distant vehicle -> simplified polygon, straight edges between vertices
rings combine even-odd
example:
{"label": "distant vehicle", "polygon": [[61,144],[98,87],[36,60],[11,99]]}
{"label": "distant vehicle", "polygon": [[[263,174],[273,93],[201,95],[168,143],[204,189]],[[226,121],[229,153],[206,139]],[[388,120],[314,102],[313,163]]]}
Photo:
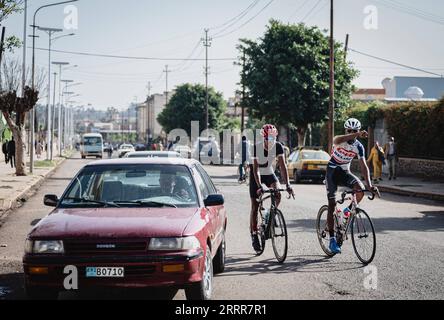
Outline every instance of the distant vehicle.
{"label": "distant vehicle", "polygon": [[294,152],[290,156],[288,160],[288,173],[289,177],[293,177],[294,182],[298,183],[302,180],[309,180],[322,181],[325,179],[327,167],[330,160],[330,155],[321,149],[317,148],[305,147],[307,148],[299,148]]}
{"label": "distant vehicle", "polygon": [[182,158],[182,157],[179,153],[170,151],[138,151],[134,152],[128,153],[123,157],[126,158]]}
{"label": "distant vehicle", "polygon": [[194,159],[199,160],[203,163],[207,164],[211,164],[220,163],[220,158],[221,150],[217,141],[213,138],[206,138],[200,137],[194,144],[192,152]]}
{"label": "distant vehicle", "polygon": [[90,157],[103,158],[104,147],[102,134],[93,133],[95,134],[87,134],[83,135],[80,143],[80,147],[81,155],[82,159],[86,159],[86,157]]}
{"label": "distant vehicle", "polygon": [[134,152],[135,152],[135,149],[133,145],[129,144],[122,144],[117,151],[118,155],[119,159],[120,158],[124,157],[127,153]]}
{"label": "distant vehicle", "polygon": [[101,287],[120,288],[168,287],[172,290],[185,289],[186,298],[193,300],[204,300],[211,299],[214,285],[213,274],[223,273],[225,266],[225,238],[227,222],[227,215],[224,205],[224,197],[217,190],[211,179],[200,164],[196,160],[176,159],[120,159],[100,161],[88,164],[76,176],[60,199],[55,195],[46,195],[44,201],[46,206],[53,207],[54,211],[33,228],[26,240],[23,264],[26,295],[31,299],[57,299],[60,291],[64,291],[64,268],[69,265],[76,266],[78,273],[79,288],[92,289]]}
{"label": "distant vehicle", "polygon": [[183,158],[190,159],[192,156],[192,151],[190,147],[186,145],[174,145],[173,147],[173,151],[179,153]]}
{"label": "distant vehicle", "polygon": [[138,151],[146,151],[147,149],[146,145],[142,144],[136,144],[135,146],[135,150]]}

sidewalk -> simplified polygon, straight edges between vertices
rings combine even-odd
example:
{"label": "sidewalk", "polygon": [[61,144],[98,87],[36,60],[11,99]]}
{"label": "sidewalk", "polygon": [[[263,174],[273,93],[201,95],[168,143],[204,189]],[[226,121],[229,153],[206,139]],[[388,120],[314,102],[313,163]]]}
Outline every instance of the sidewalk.
{"label": "sidewalk", "polygon": [[391,193],[413,197],[425,198],[427,199],[444,201],[444,181],[432,181],[424,179],[416,178],[405,177],[401,177],[396,180],[389,181],[388,177],[383,177],[384,181],[381,182],[377,185],[381,192]]}
{"label": "sidewalk", "polygon": [[[17,207],[27,200],[32,193],[33,189],[37,188],[42,184],[46,177],[54,171],[66,158],[54,158],[54,162],[55,166],[47,163],[39,162],[46,159],[46,154],[42,153],[41,159],[36,159],[36,165],[33,176],[28,173],[28,176],[20,177],[15,176],[15,169],[11,168],[10,164],[6,164],[3,156],[0,156],[0,222],[8,212],[8,211]],[[29,156],[27,159],[29,165]]]}

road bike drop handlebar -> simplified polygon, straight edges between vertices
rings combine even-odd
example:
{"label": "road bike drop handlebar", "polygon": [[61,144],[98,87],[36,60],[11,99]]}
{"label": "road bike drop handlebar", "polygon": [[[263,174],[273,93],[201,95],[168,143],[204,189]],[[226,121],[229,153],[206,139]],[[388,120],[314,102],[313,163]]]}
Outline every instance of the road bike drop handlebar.
{"label": "road bike drop handlebar", "polygon": [[[282,192],[287,192],[288,190],[280,188],[271,189],[266,187],[265,185],[262,185],[262,192],[263,196],[265,194],[275,195],[278,194]],[[292,197],[295,201],[295,196],[294,194],[287,196],[287,199],[291,199]],[[259,202],[262,202],[269,198],[267,196],[264,200],[261,196],[261,199],[256,200]]]}
{"label": "road bike drop handlebar", "polygon": [[354,191],[344,191],[341,196],[341,200],[337,201],[339,203],[337,204],[342,204],[345,202],[347,195],[354,195],[358,193],[372,193],[370,194],[372,195],[367,198],[371,201],[373,201],[375,198],[377,194],[380,199],[381,196],[379,192],[375,193],[374,192],[369,190],[364,190],[358,191],[352,190]]}

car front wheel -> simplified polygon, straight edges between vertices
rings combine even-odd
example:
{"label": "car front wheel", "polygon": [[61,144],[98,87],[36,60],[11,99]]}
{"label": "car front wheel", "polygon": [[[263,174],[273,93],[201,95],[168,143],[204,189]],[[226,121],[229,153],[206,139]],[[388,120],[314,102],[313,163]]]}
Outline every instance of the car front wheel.
{"label": "car front wheel", "polygon": [[226,251],[226,247],[225,234],[223,234],[223,238],[218,250],[214,259],[214,274],[218,274],[223,273],[225,269]]}
{"label": "car front wheel", "polygon": [[204,269],[203,271],[202,280],[196,283],[192,284],[185,289],[186,298],[189,300],[210,300],[212,295],[213,285],[213,268],[211,250],[207,244],[205,255]]}

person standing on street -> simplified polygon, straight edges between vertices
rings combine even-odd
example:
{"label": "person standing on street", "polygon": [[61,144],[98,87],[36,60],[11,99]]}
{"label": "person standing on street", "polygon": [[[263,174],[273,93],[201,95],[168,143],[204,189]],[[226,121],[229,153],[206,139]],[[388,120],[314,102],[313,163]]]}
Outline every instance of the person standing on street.
{"label": "person standing on street", "polygon": [[35,149],[36,151],[37,159],[40,159],[43,151],[43,146],[41,142],[39,140],[36,144],[36,149]]}
{"label": "person standing on street", "polygon": [[8,144],[8,151],[9,159],[11,164],[11,168],[15,168],[15,163],[16,145],[14,139],[14,137],[12,137],[12,139]]}
{"label": "person standing on street", "polygon": [[244,181],[246,177],[245,178],[246,173],[245,171],[246,165],[250,165],[250,144],[246,136],[243,136],[241,142],[238,147],[237,154],[238,152],[241,158],[241,162],[239,166],[239,181]]}
{"label": "person standing on street", "polygon": [[7,165],[9,161],[8,148],[8,142],[9,141],[5,140],[2,145],[2,151],[5,157],[5,162]]}
{"label": "person standing on street", "polygon": [[392,179],[396,180],[397,178],[397,164],[399,160],[397,149],[397,145],[395,142],[395,138],[391,136],[389,143],[386,144],[384,148],[384,152],[388,161],[389,169],[389,180],[393,180]]}
{"label": "person standing on street", "polygon": [[371,163],[373,167],[373,180],[375,184],[379,183],[379,181],[382,181],[382,167],[385,161],[384,151],[380,146],[378,141],[376,141],[375,144],[370,153],[370,155],[367,161],[369,164]]}

